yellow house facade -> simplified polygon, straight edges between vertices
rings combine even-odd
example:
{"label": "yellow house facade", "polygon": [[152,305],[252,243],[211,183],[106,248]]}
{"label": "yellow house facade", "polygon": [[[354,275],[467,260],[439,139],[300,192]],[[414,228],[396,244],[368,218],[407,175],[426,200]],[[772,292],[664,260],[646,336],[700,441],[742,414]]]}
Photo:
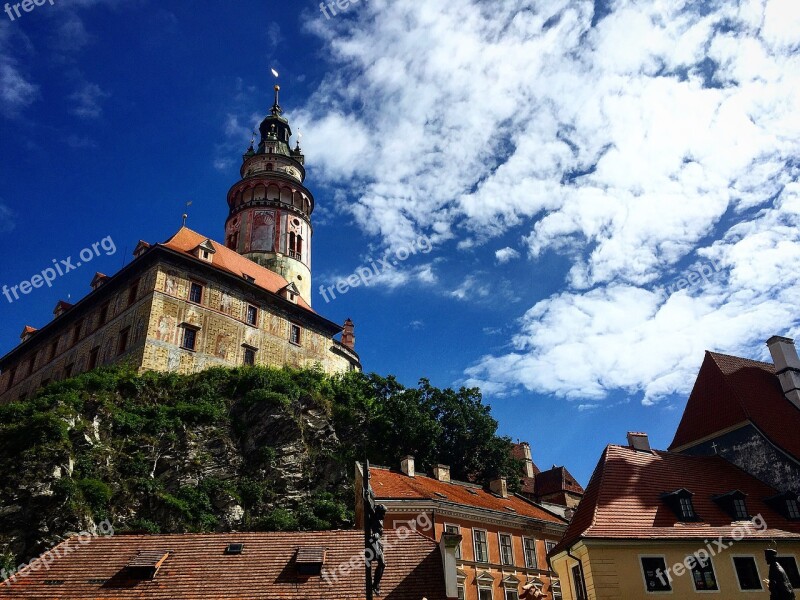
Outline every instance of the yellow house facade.
{"label": "yellow house facade", "polygon": [[769,569],[763,551],[772,547],[796,590],[800,589],[800,522],[796,494],[780,492],[718,456],[692,456],[651,450],[645,434],[629,434],[629,446],[607,446],[586,490],[586,494],[564,536],[549,556],[552,567],[558,575],[564,600],[629,600],[661,597],[698,598],[709,594],[716,599],[770,598],[766,581]]}

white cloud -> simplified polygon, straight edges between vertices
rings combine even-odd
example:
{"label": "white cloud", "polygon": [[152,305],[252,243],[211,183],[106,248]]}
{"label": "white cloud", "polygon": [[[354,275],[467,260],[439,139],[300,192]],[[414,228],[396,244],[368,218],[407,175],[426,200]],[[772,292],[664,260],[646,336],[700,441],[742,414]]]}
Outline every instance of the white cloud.
{"label": "white cloud", "polygon": [[112,94],[103,90],[98,84],[86,82],[76,91],[69,98],[73,103],[72,113],[81,118],[98,118],[102,113],[102,102]]}
{"label": "white cloud", "polygon": [[[329,183],[350,182],[347,206],[366,233],[380,235],[388,248],[424,231],[455,238],[458,249],[474,248],[517,227],[523,232],[529,258],[540,262],[555,252],[569,261],[560,292],[538,302],[522,317],[513,352],[484,357],[467,374],[493,391],[520,387],[570,398],[602,398],[614,391],[640,392],[648,403],[674,392],[687,392],[706,347],[751,354],[769,334],[799,329],[797,262],[797,181],[800,171],[800,10],[793,0],[749,0],[739,3],[712,2],[699,6],[676,1],[617,2],[593,28],[593,1],[455,0],[444,5],[408,0],[371,0],[346,19],[311,18],[309,27],[328,42],[333,68],[304,111],[304,130],[320,134],[305,145]],[[691,261],[715,257],[726,269],[704,285],[666,296],[662,288]],[[480,297],[480,284],[467,278],[451,295],[462,299]]]}
{"label": "white cloud", "polygon": [[495,251],[495,257],[499,264],[504,264],[514,259],[519,258],[520,255],[518,251],[510,247],[506,247]]}

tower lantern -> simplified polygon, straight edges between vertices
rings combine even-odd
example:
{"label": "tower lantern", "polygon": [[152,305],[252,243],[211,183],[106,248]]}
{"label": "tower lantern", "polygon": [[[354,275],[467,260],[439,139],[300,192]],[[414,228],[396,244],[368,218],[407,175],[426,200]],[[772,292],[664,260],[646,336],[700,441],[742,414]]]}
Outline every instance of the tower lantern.
{"label": "tower lantern", "polygon": [[314,208],[314,197],[304,185],[305,176],[304,157],[298,143],[293,150],[290,145],[292,131],[279,102],[280,86],[275,85],[274,105],[259,126],[260,140],[256,148],[252,144],[244,155],[240,173],[242,179],[232,186],[228,194],[229,215],[226,221],[226,245],[251,260],[281,275],[296,286],[302,298],[311,305],[311,244],[312,228],[310,218]]}

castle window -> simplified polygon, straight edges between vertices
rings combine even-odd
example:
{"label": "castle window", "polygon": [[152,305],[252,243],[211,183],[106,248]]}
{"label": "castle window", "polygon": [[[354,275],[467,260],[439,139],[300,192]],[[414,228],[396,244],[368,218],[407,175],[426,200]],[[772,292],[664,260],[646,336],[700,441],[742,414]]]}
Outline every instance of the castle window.
{"label": "castle window", "polygon": [[248,324],[253,326],[257,326],[258,320],[258,311],[257,307],[248,304],[247,309],[246,320]]}
{"label": "castle window", "polygon": [[251,348],[246,347],[244,350],[244,365],[251,366],[255,365],[255,350]]}
{"label": "castle window", "polygon": [[92,370],[97,367],[99,352],[100,349],[98,345],[90,350],[88,365],[88,370]]}
{"label": "castle window", "polygon": [[300,326],[290,322],[290,337],[289,339],[290,343],[300,346],[301,342],[301,330]]}
{"label": "castle window", "polygon": [[189,301],[198,304],[202,303],[203,290],[203,286],[197,283],[192,282],[190,288],[189,297]]}
{"label": "castle window", "polygon": [[108,315],[109,303],[105,303],[100,309],[98,321],[98,327],[105,325],[107,321]]}
{"label": "castle window", "polygon": [[135,302],[138,294],[139,281],[134,282],[129,291],[128,300],[127,304],[130,306]]}
{"label": "castle window", "polygon": [[38,352],[34,352],[30,359],[28,367],[28,376],[32,375],[37,357],[38,356]]}
{"label": "castle window", "polygon": [[271,163],[267,163],[266,167],[266,171],[273,171],[273,164]]}
{"label": "castle window", "polygon": [[64,378],[66,379],[71,377],[73,373],[74,367],[74,363],[68,363],[64,368]]}
{"label": "castle window", "polygon": [[74,326],[71,344],[74,345],[79,341],[83,321],[81,320]]}
{"label": "castle window", "polygon": [[9,375],[9,379],[7,385],[6,390],[10,389],[13,386],[16,375],[17,368],[13,367],[10,371]]}
{"label": "castle window", "polygon": [[125,327],[120,331],[118,343],[118,347],[117,354],[120,355],[124,353],[128,348],[128,344],[130,332],[130,327]]}
{"label": "castle window", "polygon": [[196,347],[197,337],[197,329],[188,326],[184,326],[184,331],[181,346],[183,349],[194,351]]}
{"label": "castle window", "polygon": [[58,342],[57,338],[51,345],[49,351],[48,358],[48,362],[52,360],[55,356],[57,351]]}

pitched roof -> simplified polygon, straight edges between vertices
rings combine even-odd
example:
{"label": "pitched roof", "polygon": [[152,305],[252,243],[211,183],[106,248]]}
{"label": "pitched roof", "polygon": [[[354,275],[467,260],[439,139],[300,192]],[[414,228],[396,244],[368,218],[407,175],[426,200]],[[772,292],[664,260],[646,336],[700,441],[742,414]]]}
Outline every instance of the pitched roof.
{"label": "pitched roof", "polygon": [[[73,537],[51,551],[57,556],[47,569],[26,570],[8,585],[0,585],[0,598],[124,600],[142,599],[181,600],[212,598],[217,600],[262,599],[280,600],[323,599],[359,600],[365,598],[363,569],[350,569],[348,576],[334,569],[363,554],[363,531],[347,531],[160,535],[121,535],[91,538],[86,544]],[[385,597],[400,600],[445,599],[444,578],[441,555],[435,542],[415,532],[404,538],[387,529],[386,535],[394,542],[386,551],[388,565],[381,586]],[[326,579],[320,575],[302,576],[296,571],[297,550],[308,547],[324,548]],[[156,559],[167,554],[154,578],[131,577],[126,569],[134,561],[142,562],[142,557]],[[244,543],[242,554],[225,554],[228,543]]]}
{"label": "pitched roof", "polygon": [[[564,550],[582,538],[619,539],[687,539],[730,538],[738,526],[732,523],[729,515],[711,497],[739,489],[746,494],[747,510],[753,515],[761,514],[768,527],[761,532],[753,526],[746,537],[800,539],[800,522],[788,520],[763,501],[777,494],[776,490],[718,456],[691,456],[661,451],[645,452],[622,446],[610,445],[604,451],[563,539],[553,552]],[[660,496],[684,487],[692,493],[695,512],[703,521],[687,523],[680,522]]]}
{"label": "pitched roof", "polygon": [[784,395],[772,364],[717,353],[707,352],[670,448],[675,449],[708,437],[717,432],[750,421],[775,444],[800,461],[800,411]]}
{"label": "pitched roof", "polygon": [[[183,254],[191,255],[198,246],[209,240],[216,252],[211,263],[203,263],[241,278],[245,275],[253,278],[253,283],[265,290],[277,294],[290,283],[282,276],[254,262],[221,244],[186,227],[182,227],[179,231],[168,240],[160,245]],[[308,304],[298,296],[297,305],[311,312],[314,312]]]}
{"label": "pitched roof", "polygon": [[443,482],[417,473],[415,478],[380,467],[370,467],[371,484],[377,499],[384,500],[426,499],[440,502],[496,511],[505,515],[515,514],[526,517],[563,525],[563,520],[531,502],[513,494],[509,494],[507,498],[502,498],[475,485],[455,481]]}
{"label": "pitched roof", "polygon": [[555,466],[550,469],[536,474],[535,479],[535,487],[537,495],[542,495],[555,493],[565,491],[583,495],[584,490],[577,482],[564,466]]}

